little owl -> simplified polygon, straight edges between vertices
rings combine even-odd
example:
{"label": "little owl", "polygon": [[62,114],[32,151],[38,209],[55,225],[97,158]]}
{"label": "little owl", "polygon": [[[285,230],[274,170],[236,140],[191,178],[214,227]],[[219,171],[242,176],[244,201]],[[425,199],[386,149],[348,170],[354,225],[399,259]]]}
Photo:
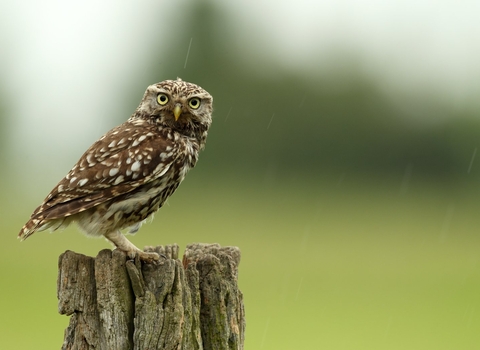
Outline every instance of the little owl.
{"label": "little owl", "polygon": [[124,123],[112,129],[92,145],[33,213],[29,221],[24,225],[19,234],[19,239],[24,240],[35,232],[49,229],[53,231],[66,226],[72,222],[76,222],[82,231],[89,235],[98,236],[102,235],[130,257],[139,256],[141,260],[150,262],[159,258],[157,253],[141,251],[121,233],[120,229],[128,229],[130,233],[135,233],[146,219],[158,210],[184,179],[188,171],[196,164],[200,150],[204,148],[208,130],[212,121],[212,96],[199,86],[178,79],[165,81],[148,87],[140,104],[131,117]]}

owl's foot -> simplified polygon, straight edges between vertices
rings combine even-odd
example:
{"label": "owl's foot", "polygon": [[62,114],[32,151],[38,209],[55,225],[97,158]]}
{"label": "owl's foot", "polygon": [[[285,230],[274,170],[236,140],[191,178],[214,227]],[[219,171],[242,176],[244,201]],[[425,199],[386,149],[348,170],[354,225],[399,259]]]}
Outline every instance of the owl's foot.
{"label": "owl's foot", "polygon": [[130,258],[134,259],[137,256],[137,254],[140,259],[140,260],[148,263],[152,263],[155,261],[159,260],[159,254],[158,254],[154,252],[146,252],[139,250],[137,251],[131,252],[127,252],[127,254]]}
{"label": "owl's foot", "polygon": [[144,252],[138,248],[132,243],[119,231],[115,231],[104,235],[106,239],[110,241],[120,250],[125,252],[130,259],[134,259],[137,255],[140,259],[140,260],[148,263],[152,263],[160,258],[159,254],[152,252]]}

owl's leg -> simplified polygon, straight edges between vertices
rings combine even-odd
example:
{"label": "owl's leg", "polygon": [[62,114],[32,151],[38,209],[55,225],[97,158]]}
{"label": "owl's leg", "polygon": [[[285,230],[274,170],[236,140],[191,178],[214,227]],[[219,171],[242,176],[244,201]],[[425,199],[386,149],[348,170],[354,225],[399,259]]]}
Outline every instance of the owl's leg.
{"label": "owl's leg", "polygon": [[159,254],[152,252],[145,252],[139,249],[124,236],[119,230],[104,234],[105,238],[112,242],[118,249],[124,251],[130,258],[134,259],[137,254],[139,256],[140,260],[148,262],[152,262],[159,259]]}

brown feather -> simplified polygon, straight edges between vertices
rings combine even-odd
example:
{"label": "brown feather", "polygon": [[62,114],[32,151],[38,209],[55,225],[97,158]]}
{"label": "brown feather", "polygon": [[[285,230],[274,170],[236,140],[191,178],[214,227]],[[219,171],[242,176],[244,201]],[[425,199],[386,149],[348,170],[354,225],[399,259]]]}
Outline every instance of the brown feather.
{"label": "brown feather", "polygon": [[[189,169],[195,166],[198,158],[198,152],[204,147],[209,126],[211,122],[212,98],[206,91],[196,85],[179,80],[162,82],[149,87],[135,113],[124,123],[107,132],[86,151],[72,169],[57,185],[34,212],[19,234],[20,239],[25,239],[36,231],[50,228],[54,230],[67,224],[71,221],[76,221],[82,229],[90,234],[107,234],[112,231],[131,226],[138,230],[139,224],[160,207],[175,190],[184,178]],[[182,114],[178,122],[174,117],[172,111],[175,105],[182,105]],[[193,108],[188,104],[192,96],[202,102],[200,108]],[[161,105],[157,100],[157,94],[169,95],[169,102]]]}

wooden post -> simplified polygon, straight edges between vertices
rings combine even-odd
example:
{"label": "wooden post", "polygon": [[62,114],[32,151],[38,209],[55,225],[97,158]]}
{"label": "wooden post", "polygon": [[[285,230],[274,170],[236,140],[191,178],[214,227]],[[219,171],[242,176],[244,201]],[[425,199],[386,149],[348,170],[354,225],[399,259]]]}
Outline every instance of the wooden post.
{"label": "wooden post", "polygon": [[150,264],[127,260],[125,253],[117,250],[101,250],[95,259],[68,250],[59,257],[59,271],[57,289],[59,313],[70,316],[70,323],[65,332],[62,349],[76,350],[99,349],[131,350],[162,349],[203,350],[243,349],[245,326],[245,317],[242,294],[237,285],[240,250],[235,247],[221,247],[217,244],[192,244],[187,246],[182,263],[178,259],[178,245],[161,246],[147,249],[165,255],[158,263]]}

